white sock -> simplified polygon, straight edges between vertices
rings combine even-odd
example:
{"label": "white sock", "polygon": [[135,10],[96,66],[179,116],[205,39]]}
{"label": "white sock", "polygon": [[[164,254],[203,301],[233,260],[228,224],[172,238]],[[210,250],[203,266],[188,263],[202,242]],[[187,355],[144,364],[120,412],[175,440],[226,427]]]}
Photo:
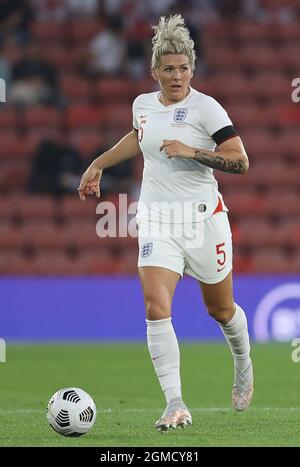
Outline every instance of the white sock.
{"label": "white sock", "polygon": [[150,320],[146,320],[147,326],[147,339],[148,347],[156,373],[158,377],[161,387],[165,395],[168,404],[172,399],[180,397],[181,399],[181,388],[180,373],[179,369],[180,365],[180,358],[178,342],[171,322],[171,318],[154,321]]}
{"label": "white sock", "polygon": [[248,368],[251,361],[249,356],[250,352],[250,345],[247,325],[247,321],[246,316],[243,310],[239,305],[235,304],[235,313],[231,320],[225,325],[219,324],[224,335],[228,343],[234,359],[235,366],[237,369],[242,371]]}

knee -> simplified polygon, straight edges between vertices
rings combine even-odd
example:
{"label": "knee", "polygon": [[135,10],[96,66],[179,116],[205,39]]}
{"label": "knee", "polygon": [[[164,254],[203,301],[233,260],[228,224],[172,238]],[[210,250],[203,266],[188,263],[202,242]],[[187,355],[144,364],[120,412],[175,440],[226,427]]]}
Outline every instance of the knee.
{"label": "knee", "polygon": [[235,312],[235,308],[233,302],[232,304],[224,305],[225,304],[220,305],[216,304],[206,304],[209,315],[221,324],[225,325],[226,324],[231,320]]}
{"label": "knee", "polygon": [[170,306],[163,300],[158,297],[151,294],[145,296],[146,315],[147,319],[152,320],[157,320],[169,318],[171,314]]}

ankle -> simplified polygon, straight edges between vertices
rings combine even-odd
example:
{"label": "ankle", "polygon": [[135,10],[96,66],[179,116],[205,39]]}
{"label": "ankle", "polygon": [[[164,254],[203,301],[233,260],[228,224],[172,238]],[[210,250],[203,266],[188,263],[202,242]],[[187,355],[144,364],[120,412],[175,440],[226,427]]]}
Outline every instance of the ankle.
{"label": "ankle", "polygon": [[241,358],[240,358],[236,356],[234,358],[234,363],[236,368],[241,371],[244,371],[249,369],[251,364],[251,359],[249,355],[248,356]]}
{"label": "ankle", "polygon": [[183,401],[182,397],[176,397],[172,399],[168,402],[168,405],[172,405],[181,404],[183,403]]}
{"label": "ankle", "polygon": [[178,399],[179,401],[182,400],[181,391],[181,387],[172,387],[174,388],[169,388],[165,390],[165,396],[167,404],[169,404],[171,401],[176,400]]}

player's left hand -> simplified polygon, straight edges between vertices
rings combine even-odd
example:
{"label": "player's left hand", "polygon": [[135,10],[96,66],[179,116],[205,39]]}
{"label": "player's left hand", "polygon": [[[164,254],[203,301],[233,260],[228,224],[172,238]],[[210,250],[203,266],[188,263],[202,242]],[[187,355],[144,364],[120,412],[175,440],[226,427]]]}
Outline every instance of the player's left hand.
{"label": "player's left hand", "polygon": [[195,149],[177,140],[163,140],[163,141],[160,147],[160,152],[164,149],[168,158],[176,157],[187,158],[194,158],[195,154]]}

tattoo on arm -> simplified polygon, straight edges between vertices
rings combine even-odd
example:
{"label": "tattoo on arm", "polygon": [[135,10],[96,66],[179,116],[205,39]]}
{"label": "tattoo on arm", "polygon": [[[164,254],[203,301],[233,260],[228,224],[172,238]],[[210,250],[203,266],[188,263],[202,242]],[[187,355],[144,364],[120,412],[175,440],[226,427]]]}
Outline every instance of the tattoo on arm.
{"label": "tattoo on arm", "polygon": [[194,160],[198,161],[204,165],[214,169],[229,173],[236,174],[244,174],[247,170],[247,164],[245,160],[239,159],[234,161],[232,160],[226,159],[217,155],[212,157],[205,152],[200,150],[196,150],[195,153]]}

